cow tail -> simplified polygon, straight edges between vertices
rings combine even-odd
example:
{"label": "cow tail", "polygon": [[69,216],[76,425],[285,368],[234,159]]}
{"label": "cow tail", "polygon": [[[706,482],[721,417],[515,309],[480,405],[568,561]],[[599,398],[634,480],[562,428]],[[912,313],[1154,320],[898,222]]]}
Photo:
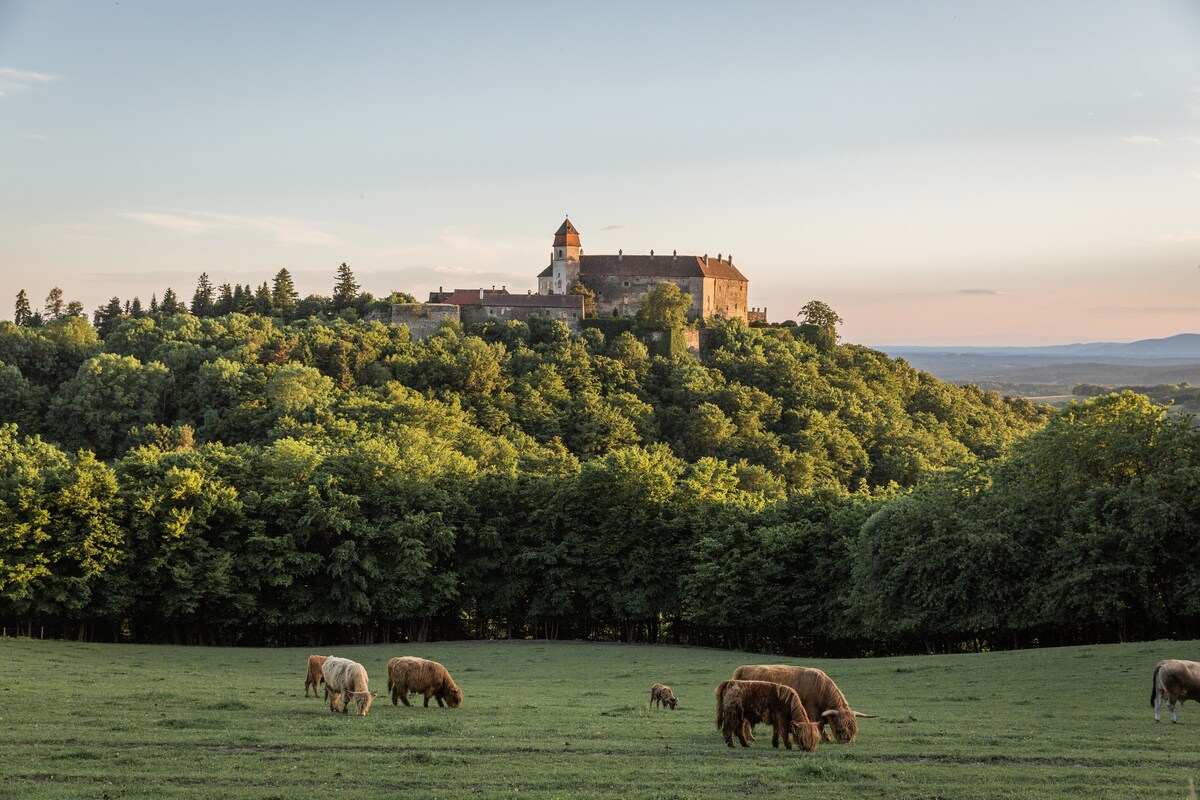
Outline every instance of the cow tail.
{"label": "cow tail", "polygon": [[1159,664],[1154,667],[1152,682],[1152,689],[1150,699],[1150,704],[1152,708],[1155,704],[1155,701],[1158,690],[1158,675],[1163,665]]}

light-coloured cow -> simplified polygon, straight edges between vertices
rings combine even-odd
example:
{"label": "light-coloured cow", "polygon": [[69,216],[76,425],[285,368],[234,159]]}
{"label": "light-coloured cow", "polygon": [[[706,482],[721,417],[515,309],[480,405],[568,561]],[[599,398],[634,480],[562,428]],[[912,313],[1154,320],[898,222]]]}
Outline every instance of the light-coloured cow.
{"label": "light-coloured cow", "polygon": [[326,688],[329,693],[331,712],[338,713],[338,697],[344,695],[340,713],[346,714],[351,700],[355,703],[358,715],[367,716],[372,701],[378,693],[369,691],[366,669],[360,664],[348,659],[329,656],[323,666],[323,674]]}
{"label": "light-coloured cow", "polygon": [[1161,722],[1161,707],[1163,700],[1167,702],[1172,722],[1178,724],[1175,707],[1176,703],[1191,699],[1200,702],[1200,662],[1173,659],[1158,662],[1154,667],[1151,703],[1155,711],[1155,722]]}

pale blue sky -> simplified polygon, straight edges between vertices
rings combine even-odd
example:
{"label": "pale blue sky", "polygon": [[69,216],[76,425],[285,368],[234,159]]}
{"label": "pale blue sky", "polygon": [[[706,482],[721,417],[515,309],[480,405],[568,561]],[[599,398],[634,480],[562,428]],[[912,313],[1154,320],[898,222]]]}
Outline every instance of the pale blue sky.
{"label": "pale blue sky", "polygon": [[202,271],[215,282],[262,283],[287,266],[303,293],[331,293],[337,264],[348,261],[366,290],[376,293],[501,284],[516,292],[532,289],[565,212],[580,230],[584,251],[730,253],[750,281],[750,302],[780,322],[817,297],[845,317],[844,338],[863,343],[1043,343],[1150,338],[1200,330],[1200,1],[1058,2],[530,3],[0,2],[0,318],[11,318],[13,297],[23,287],[37,306],[54,285],[92,311],[112,296],[148,298],[169,285],[188,300]]}

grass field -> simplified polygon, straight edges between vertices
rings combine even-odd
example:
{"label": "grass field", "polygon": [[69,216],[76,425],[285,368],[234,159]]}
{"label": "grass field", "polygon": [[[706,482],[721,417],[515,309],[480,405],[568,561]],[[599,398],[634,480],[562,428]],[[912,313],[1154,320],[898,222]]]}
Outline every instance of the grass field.
{"label": "grass field", "polygon": [[[849,745],[823,744],[813,753],[771,749],[767,727],[749,749],[727,749],[714,724],[713,687],[739,664],[781,660],[705,649],[565,642],[477,642],[333,648],[331,652],[363,662],[379,695],[368,717],[332,715],[322,701],[302,697],[307,650],[222,649],[86,644],[1,638],[0,796],[27,798],[221,797],[226,798],[296,798],[331,789],[352,798],[583,797],[714,798],[772,796],[926,798],[1187,798],[1189,779],[1200,784],[1200,706],[1183,704],[1180,725],[1154,724],[1149,703],[1152,664],[1163,656],[1200,660],[1200,643],[1163,642],[988,654],[855,660],[782,660],[822,667],[832,675],[856,708],[882,717],[861,721],[858,741]],[[393,707],[384,692],[387,658],[404,654],[425,656],[445,663],[467,696],[460,709]],[[681,705],[674,711],[647,708],[649,686],[658,681],[673,685]]]}

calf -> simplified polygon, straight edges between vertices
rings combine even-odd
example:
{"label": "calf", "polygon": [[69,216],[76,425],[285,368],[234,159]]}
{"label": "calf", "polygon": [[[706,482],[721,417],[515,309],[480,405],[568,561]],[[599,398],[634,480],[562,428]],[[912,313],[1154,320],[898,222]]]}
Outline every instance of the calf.
{"label": "calf", "polygon": [[668,707],[673,710],[675,709],[678,701],[672,690],[669,686],[659,683],[657,683],[652,686],[650,693],[650,705],[652,706],[657,702],[660,707]]}
{"label": "calf", "polygon": [[1188,699],[1200,701],[1200,663],[1173,659],[1169,659],[1160,662],[1154,667],[1151,703],[1155,710],[1155,722],[1161,722],[1161,705],[1163,700],[1167,700],[1172,722],[1178,724],[1175,705]]}
{"label": "calf", "polygon": [[815,750],[819,740],[815,723],[810,721],[795,690],[777,683],[752,680],[728,680],[720,683],[716,689],[717,709],[716,724],[721,729],[728,747],[733,747],[732,738],[736,735],[743,747],[748,747],[747,731],[760,722],[769,722],[773,729],[772,746],[777,748],[781,735],[786,749],[791,749],[790,736],[794,736],[799,747],[807,751]]}

